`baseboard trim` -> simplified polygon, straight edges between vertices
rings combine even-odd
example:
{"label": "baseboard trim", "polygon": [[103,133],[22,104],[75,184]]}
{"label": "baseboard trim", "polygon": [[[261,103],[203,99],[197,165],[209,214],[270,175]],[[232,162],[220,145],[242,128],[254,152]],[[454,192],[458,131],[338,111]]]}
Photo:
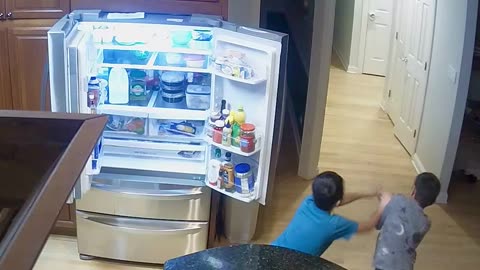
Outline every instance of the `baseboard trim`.
{"label": "baseboard trim", "polygon": [[335,46],[333,46],[333,50],[334,52],[337,56],[340,61],[340,62],[345,70],[348,70],[348,66],[346,64],[344,57],[340,52]]}
{"label": "baseboard trim", "polygon": [[412,157],[412,163],[417,173],[421,173],[426,172],[426,170],[423,164],[417,154],[414,154]]}
{"label": "baseboard trim", "polygon": [[349,73],[356,74],[361,74],[362,72],[359,67],[355,66],[349,65],[347,69],[348,74]]}
{"label": "baseboard trim", "polygon": [[436,203],[441,204],[447,204],[448,202],[448,193],[445,191],[441,191],[443,192],[440,192],[436,200]]}

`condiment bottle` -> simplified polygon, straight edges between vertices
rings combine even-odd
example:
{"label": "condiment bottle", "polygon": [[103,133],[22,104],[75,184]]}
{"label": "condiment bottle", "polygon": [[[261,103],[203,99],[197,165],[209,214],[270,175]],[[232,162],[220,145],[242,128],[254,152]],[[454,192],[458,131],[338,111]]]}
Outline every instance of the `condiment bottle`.
{"label": "condiment bottle", "polygon": [[223,120],[227,120],[228,119],[230,114],[230,110],[226,109],[223,109],[222,112],[222,118]]}
{"label": "condiment bottle", "polygon": [[207,130],[207,136],[212,137],[214,132],[215,126],[215,122],[220,119],[220,114],[217,112],[212,112],[209,119],[208,124],[209,124],[209,128]]}
{"label": "condiment bottle", "polygon": [[235,187],[234,180],[234,168],[232,164],[231,163],[227,163],[223,165],[223,184],[226,190],[226,191],[233,192],[234,192],[234,185]]}
{"label": "condiment bottle", "polygon": [[235,147],[240,147],[240,137],[241,129],[239,124],[235,122],[232,127],[231,141],[231,145]]}
{"label": "condiment bottle", "polygon": [[235,119],[235,123],[236,122],[240,125],[244,124],[246,120],[246,114],[243,107],[241,105],[235,113],[234,115]]}
{"label": "condiment bottle", "polygon": [[213,131],[213,141],[218,144],[222,144],[222,140],[223,134],[222,134],[224,126],[224,122],[222,120],[218,120],[216,121],[215,122],[215,127]]}
{"label": "condiment bottle", "polygon": [[227,123],[223,129],[222,144],[225,146],[231,146],[231,141],[232,131],[231,127],[229,123]]}
{"label": "condiment bottle", "polygon": [[209,174],[208,176],[209,184],[213,186],[216,186],[218,181],[218,176],[221,169],[222,164],[221,161],[221,150],[219,149],[215,149],[214,158],[215,159],[210,160],[209,169]]}
{"label": "condiment bottle", "polygon": [[240,144],[240,150],[243,152],[247,153],[251,153],[255,151],[255,145],[256,141],[255,136],[255,126],[252,124],[246,123],[241,125]]}

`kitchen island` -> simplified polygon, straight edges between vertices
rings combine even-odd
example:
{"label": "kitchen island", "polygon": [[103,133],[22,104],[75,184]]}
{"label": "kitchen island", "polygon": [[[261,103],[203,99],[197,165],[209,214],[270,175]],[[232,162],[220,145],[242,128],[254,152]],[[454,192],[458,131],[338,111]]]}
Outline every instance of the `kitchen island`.
{"label": "kitchen island", "polygon": [[321,258],[279,247],[266,245],[240,245],[234,246],[211,249],[185,256],[170,260],[165,263],[164,270],[195,269],[199,270],[220,269],[239,270],[244,269],[254,270],[267,269],[275,269],[279,270],[284,269],[307,270],[346,270],[335,264]]}

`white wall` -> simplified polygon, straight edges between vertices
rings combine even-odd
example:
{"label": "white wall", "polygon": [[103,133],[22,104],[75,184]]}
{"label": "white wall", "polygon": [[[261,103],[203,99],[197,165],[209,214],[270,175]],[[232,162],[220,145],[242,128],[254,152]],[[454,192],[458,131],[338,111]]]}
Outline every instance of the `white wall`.
{"label": "white wall", "polygon": [[258,27],[260,19],[260,8],[261,0],[229,0],[228,7],[228,20],[235,23],[245,26],[254,27]]}
{"label": "white wall", "polygon": [[[418,169],[432,172],[438,176],[442,183],[442,190],[438,201],[445,203],[448,197],[447,192],[457,148],[468,90],[475,33],[475,22],[478,0],[461,0],[451,1],[437,0],[437,9],[431,63],[422,123],[420,128],[417,149],[413,158]],[[459,73],[455,82],[449,78],[449,66]]]}
{"label": "white wall", "polygon": [[335,52],[339,58],[346,70],[350,63],[350,55],[352,39],[355,0],[337,0],[336,4],[335,13],[334,31],[333,46]]}
{"label": "white wall", "polygon": [[364,13],[363,6],[364,0],[337,0],[335,15],[334,41],[333,46],[336,53],[347,71],[353,73],[361,73],[361,66],[363,62],[361,56],[362,32],[362,24],[364,19],[362,15]]}

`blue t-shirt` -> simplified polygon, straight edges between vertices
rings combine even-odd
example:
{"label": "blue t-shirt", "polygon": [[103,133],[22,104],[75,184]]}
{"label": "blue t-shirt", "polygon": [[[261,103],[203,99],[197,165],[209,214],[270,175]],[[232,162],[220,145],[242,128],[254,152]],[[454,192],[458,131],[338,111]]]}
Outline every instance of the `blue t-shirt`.
{"label": "blue t-shirt", "polygon": [[294,216],[292,220],[285,230],[272,244],[273,245],[288,248],[316,256],[322,255],[326,249],[330,246],[333,241],[342,238],[349,240],[358,230],[358,223],[346,219],[340,216],[334,215],[320,209],[316,206],[312,194],[304,200]]}

